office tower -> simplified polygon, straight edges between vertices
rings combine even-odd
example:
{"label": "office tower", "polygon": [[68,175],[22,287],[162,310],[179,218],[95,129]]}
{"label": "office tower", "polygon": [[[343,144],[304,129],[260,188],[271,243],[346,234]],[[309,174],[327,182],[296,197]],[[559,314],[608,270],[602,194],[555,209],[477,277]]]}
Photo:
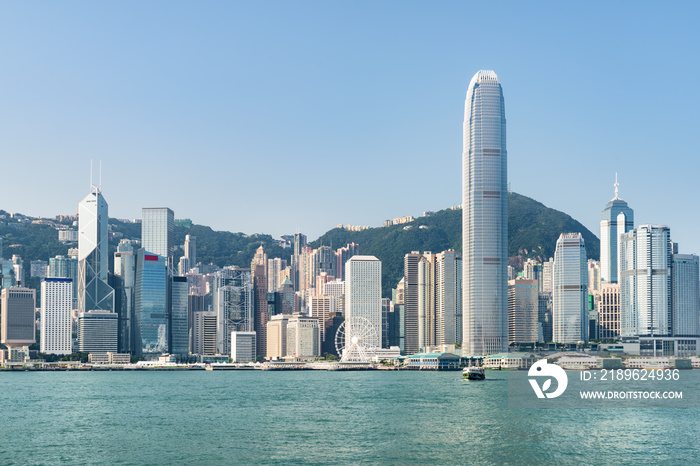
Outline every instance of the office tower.
{"label": "office tower", "polygon": [[436,345],[446,345],[459,344],[463,341],[462,334],[462,260],[461,255],[453,250],[448,250],[437,254],[436,261],[437,296],[436,319]]}
{"label": "office tower", "polygon": [[231,333],[231,354],[232,362],[236,363],[245,362],[251,362],[256,360],[256,332],[239,332],[235,331]]}
{"label": "office tower", "polygon": [[148,253],[157,255],[166,258],[169,272],[173,267],[174,237],[174,214],[172,210],[168,208],[142,208],[141,238],[141,245]]}
{"label": "office tower", "polygon": [[508,282],[508,339],[509,343],[533,343],[539,341],[539,331],[538,320],[539,314],[538,281],[527,279],[516,279]]}
{"label": "office tower", "polygon": [[346,284],[346,302],[345,307],[346,321],[357,317],[367,319],[377,332],[374,340],[368,339],[366,348],[381,348],[382,323],[381,316],[381,263],[375,256],[355,255],[347,261],[345,270]]}
{"label": "office tower", "polygon": [[320,356],[321,352],[321,343],[319,322],[317,318],[305,316],[295,312],[287,321],[286,352],[286,356],[298,359],[313,359]]}
{"label": "office tower", "polygon": [[217,350],[219,354],[230,354],[231,331],[254,331],[253,298],[253,285],[250,270],[236,267],[228,267],[215,274],[212,281],[213,289],[213,309],[217,314]]}
{"label": "office tower", "polygon": [[418,346],[421,351],[428,347],[435,346],[436,326],[437,313],[436,310],[437,305],[436,286],[437,282],[436,255],[427,250],[422,256],[418,263]]}
{"label": "office tower", "polygon": [[344,274],[345,263],[353,256],[359,254],[359,245],[355,243],[348,243],[345,247],[339,248],[336,252],[336,258],[337,262],[336,269],[336,279],[344,280],[343,274]]}
{"label": "office tower", "polygon": [[309,308],[310,316],[318,319],[321,333],[321,340],[322,344],[328,339],[334,339],[335,335],[331,335],[327,331],[332,324],[331,316],[335,311],[334,300],[336,299],[332,296],[322,295],[318,295],[310,298],[309,303]]}
{"label": "office tower", "polygon": [[215,355],[217,352],[217,316],[216,312],[211,311],[195,311],[193,314],[192,339],[192,353],[203,355]]}
{"label": "office tower", "polygon": [[405,350],[405,307],[404,302],[405,288],[404,284],[406,279],[402,278],[398,283],[396,288],[392,289],[392,307],[389,318],[389,346],[399,346],[403,355]]}
{"label": "office tower", "polygon": [[264,355],[266,351],[266,326],[269,319],[269,313],[267,307],[267,268],[268,260],[262,245],[257,250],[251,263],[251,271],[253,283],[253,304],[254,308],[253,313],[253,327],[257,335],[256,342],[256,354]]}
{"label": "office tower", "polygon": [[390,298],[382,298],[381,301],[382,326],[381,343],[381,348],[389,348],[389,315],[392,307]]}
{"label": "office tower", "polygon": [[12,258],[13,267],[15,278],[16,283],[19,285],[24,285],[25,281],[25,276],[22,257],[18,255],[13,255]]}
{"label": "office tower", "polygon": [[171,294],[168,343],[169,341],[169,353],[186,356],[189,351],[188,302],[188,288],[187,277],[183,276],[173,276],[171,279]]}
{"label": "office tower", "polygon": [[155,254],[150,254],[145,248],[141,248],[137,251],[134,296],[134,320],[132,324],[133,346],[134,354],[143,355],[164,353],[168,351],[168,338],[167,325],[168,303],[167,295],[168,287],[167,263],[166,258]]}
{"label": "office tower", "polygon": [[628,232],[634,228],[634,220],[633,211],[626,202],[618,197],[618,190],[617,175],[616,173],[615,192],[615,197],[609,202],[601,213],[600,232],[600,250],[601,280],[604,281],[617,283],[619,279],[620,264],[618,264],[619,252],[619,239],[622,234]]}
{"label": "office tower", "polygon": [[12,287],[3,289],[0,296],[1,305],[0,322],[0,343],[10,347],[20,347],[29,346],[35,343],[36,339],[35,332],[35,311],[36,309],[35,290],[21,287]]}
{"label": "office tower", "polygon": [[2,283],[0,284],[0,288],[9,288],[15,286],[15,278],[13,265],[11,260],[6,260],[2,259],[0,262],[0,275],[2,278]]}
{"label": "office tower", "polygon": [[78,313],[92,310],[99,310],[114,311],[114,289],[107,283],[109,262],[108,253],[108,206],[101,193],[100,187],[93,185],[89,194],[79,203],[78,212],[78,226],[80,234],[78,248]]}
{"label": "office tower", "polygon": [[91,310],[91,311],[79,313],[78,322],[78,351],[90,353],[117,353],[118,349],[118,318],[117,313],[100,310]]}
{"label": "office tower", "polygon": [[553,341],[559,343],[575,343],[588,340],[588,324],[587,258],[583,236],[579,233],[562,233],[557,241],[554,260],[553,281]]}
{"label": "office tower", "polygon": [[551,257],[550,259],[542,264],[542,279],[540,285],[540,292],[547,293],[552,293],[553,287],[553,273],[554,261]]}
{"label": "office tower", "polygon": [[418,306],[418,271],[419,265],[422,255],[418,251],[414,251],[404,256],[404,276],[403,281],[404,285],[404,332],[405,338],[404,343],[404,347],[405,354],[410,355],[419,352],[419,339]]}
{"label": "office tower", "polygon": [[268,259],[267,270],[267,291],[271,293],[277,291],[282,282],[285,278],[281,278],[283,270],[287,268],[287,261],[279,258],[274,258],[272,259]]}
{"label": "office tower", "polygon": [[673,335],[677,337],[700,337],[700,290],[699,259],[697,255],[673,254],[671,274],[672,281]]}
{"label": "office tower", "polygon": [[295,284],[295,291],[303,292],[314,286],[313,271],[313,262],[312,258],[313,250],[310,246],[303,246],[296,258],[297,269],[296,271],[298,280]]}
{"label": "office tower", "polygon": [[287,353],[287,327],[291,314],[278,314],[271,317],[267,324],[267,334],[266,359],[277,359],[284,358]]}
{"label": "office tower", "polygon": [[[185,239],[184,248],[184,256],[188,259],[190,268],[197,266],[196,255],[196,236],[186,235]],[[190,271],[188,269],[185,273]]]}
{"label": "office tower", "polygon": [[276,314],[292,314],[296,308],[296,296],[292,282],[287,278],[282,283],[277,293],[276,304]]}
{"label": "office tower", "polygon": [[667,226],[644,225],[621,235],[620,240],[621,329],[621,336],[670,336],[672,332],[671,302],[672,298],[670,269],[672,265],[670,231]]}
{"label": "office tower", "polygon": [[58,255],[58,256],[49,259],[47,274],[47,278],[70,278],[72,282],[72,296],[73,298],[72,309],[77,309],[78,305],[78,262],[77,258],[70,258],[72,257]]}
{"label": "office tower", "polygon": [[328,246],[321,246],[317,249],[313,250],[311,258],[312,264],[312,286],[315,286],[316,280],[323,272],[328,276],[337,277],[337,260],[336,253]]}
{"label": "office tower", "polygon": [[72,308],[73,298],[72,294],[73,286],[71,278],[45,278],[41,283],[41,315],[40,352],[46,354],[72,354]]}
{"label": "office tower", "polygon": [[538,326],[539,342],[551,342],[553,337],[552,305],[552,292],[540,292],[538,295]]}
{"label": "office tower", "polygon": [[535,260],[529,257],[525,263],[523,269],[523,277],[528,280],[535,280],[539,282],[541,280],[542,270],[542,264]]}
{"label": "office tower", "polygon": [[588,284],[589,292],[598,291],[601,289],[601,266],[600,262],[589,258],[587,265],[588,275]]}
{"label": "office tower", "polygon": [[114,255],[114,270],[113,279],[115,294],[115,310],[118,314],[118,350],[122,353],[135,353],[133,337],[134,301],[134,295],[136,279],[136,261],[137,255],[134,241],[124,239],[117,245],[117,250]]}
{"label": "office tower", "polygon": [[178,273],[181,277],[182,276],[186,275],[189,271],[191,267],[189,258],[183,256],[179,258],[178,267]]}
{"label": "office tower", "polygon": [[463,246],[463,354],[480,355],[507,351],[507,294],[508,222],[506,124],[503,94],[497,75],[492,71],[478,71],[469,84],[465,103],[462,194],[463,222],[462,242]]}
{"label": "office tower", "polygon": [[48,262],[41,260],[34,260],[30,262],[30,276],[33,277],[43,279],[47,277],[48,270]]}
{"label": "office tower", "polygon": [[602,340],[608,340],[615,339],[620,336],[620,284],[617,283],[601,282],[600,298],[598,301],[597,313],[598,319],[598,338]]}
{"label": "office tower", "polygon": [[301,233],[295,233],[294,238],[293,252],[292,259],[292,279],[294,286],[294,291],[299,291],[299,260],[302,250],[307,244],[307,240],[306,236]]}

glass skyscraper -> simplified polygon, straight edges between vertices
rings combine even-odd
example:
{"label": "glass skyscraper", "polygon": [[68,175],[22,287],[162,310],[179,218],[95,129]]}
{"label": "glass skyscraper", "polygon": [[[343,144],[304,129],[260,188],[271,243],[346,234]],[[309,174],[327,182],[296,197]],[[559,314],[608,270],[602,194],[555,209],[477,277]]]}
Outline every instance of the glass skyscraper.
{"label": "glass skyscraper", "polygon": [[634,220],[633,211],[626,202],[618,197],[618,184],[616,178],[615,189],[615,197],[609,202],[601,213],[600,232],[600,238],[601,280],[614,283],[618,283],[619,266],[618,262],[619,254],[619,239],[622,234],[628,232],[634,228]]}
{"label": "glass skyscraper", "polygon": [[588,285],[587,256],[583,236],[579,233],[562,233],[557,241],[554,260],[553,277],[552,313],[553,317],[553,341],[559,343],[575,343],[588,340]]}
{"label": "glass skyscraper", "polygon": [[108,283],[108,206],[98,186],[92,186],[91,191],[79,204],[78,213],[79,238],[78,273],[78,312],[86,312],[92,310],[99,310],[114,311],[114,290]]}
{"label": "glass skyscraper", "polygon": [[172,210],[168,208],[142,208],[142,246],[147,252],[167,258],[169,267],[173,267],[172,259],[174,248],[174,214]]}
{"label": "glass skyscraper", "polygon": [[508,344],[507,321],[507,261],[508,255],[507,226],[507,165],[505,109],[502,88],[494,71],[482,71],[476,73],[470,82],[466,97],[463,138],[462,214],[463,218],[463,353],[473,355],[490,354],[507,351]]}
{"label": "glass skyscraper", "polygon": [[134,312],[134,321],[132,326],[133,336],[132,345],[136,354],[143,354],[164,353],[168,351],[168,338],[167,315],[168,311],[167,292],[167,280],[166,259],[162,256],[151,254],[142,247],[138,252],[136,266]]}

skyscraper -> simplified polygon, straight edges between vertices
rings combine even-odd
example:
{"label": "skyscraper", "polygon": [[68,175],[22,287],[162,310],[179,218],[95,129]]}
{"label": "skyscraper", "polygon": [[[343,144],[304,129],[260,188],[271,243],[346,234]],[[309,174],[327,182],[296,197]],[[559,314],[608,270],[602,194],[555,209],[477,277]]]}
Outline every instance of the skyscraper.
{"label": "skyscraper", "polygon": [[41,281],[41,318],[40,349],[42,353],[51,354],[72,354],[72,291],[73,287],[71,278],[47,278]]}
{"label": "skyscraper", "polygon": [[166,258],[169,270],[172,270],[173,265],[174,237],[174,214],[172,210],[168,208],[142,208],[142,221],[141,225],[142,229],[142,246],[147,252],[161,256]]}
{"label": "skyscraper", "polygon": [[481,71],[476,73],[470,82],[466,97],[463,136],[462,208],[463,224],[462,240],[463,248],[463,353],[475,355],[495,353],[506,351],[508,344],[507,319],[507,268],[508,248],[506,119],[502,88],[494,71]]}
{"label": "skyscraper", "polygon": [[100,187],[93,185],[89,194],[79,203],[78,212],[79,241],[78,268],[78,309],[79,313],[96,310],[114,311],[114,290],[108,283],[108,206],[101,193]]}
{"label": "skyscraper", "polygon": [[381,348],[382,325],[381,302],[381,263],[375,256],[355,255],[347,261],[345,271],[345,279],[346,302],[345,311],[347,320],[357,317],[365,318],[373,325],[376,331],[375,339],[367,342],[366,347],[371,348]]}
{"label": "skyscraper", "polygon": [[616,283],[618,282],[618,275],[620,268],[618,263],[619,253],[619,241],[620,235],[634,229],[634,222],[633,211],[626,202],[618,197],[618,189],[617,176],[616,174],[615,191],[615,197],[609,202],[601,213],[601,220],[600,224],[601,234],[600,248],[601,280]]}
{"label": "skyscraper", "polygon": [[697,255],[675,254],[672,257],[672,281],[673,335],[679,337],[700,337],[700,259]]}
{"label": "skyscraper", "polygon": [[[189,267],[195,267],[197,263],[196,260],[196,236],[186,235],[185,239],[184,248],[184,257],[189,258]],[[189,271],[188,269],[185,273]]]}
{"label": "skyscraper", "polygon": [[172,354],[183,355],[187,355],[189,351],[188,307],[188,285],[186,276],[173,276],[171,279],[170,317],[168,321],[169,331],[168,341],[169,343],[169,352]]}
{"label": "skyscraper", "polygon": [[621,235],[620,242],[621,328],[621,336],[670,336],[672,331],[671,302],[672,298],[671,283],[671,267],[672,261],[671,252],[670,231],[668,226],[642,225],[637,228]]}
{"label": "skyscraper", "polygon": [[562,233],[557,241],[554,260],[553,283],[553,341],[560,343],[574,343],[588,340],[588,289],[587,256],[583,236],[579,233]]}
{"label": "skyscraper", "polygon": [[134,294],[134,320],[132,324],[132,331],[133,335],[132,346],[136,355],[164,353],[168,351],[168,329],[167,324],[168,304],[167,295],[168,283],[166,259],[161,256],[148,253],[145,248],[140,248],[137,255]]}
{"label": "skyscraper", "polygon": [[533,343],[539,341],[538,326],[539,307],[538,290],[538,281],[529,279],[517,279],[508,282],[508,328],[509,343]]}

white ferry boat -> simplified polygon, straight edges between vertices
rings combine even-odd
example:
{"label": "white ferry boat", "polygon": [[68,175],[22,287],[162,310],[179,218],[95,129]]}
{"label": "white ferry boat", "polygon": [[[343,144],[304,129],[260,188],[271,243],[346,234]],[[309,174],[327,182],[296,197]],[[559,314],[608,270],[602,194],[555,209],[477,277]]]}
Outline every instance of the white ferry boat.
{"label": "white ferry boat", "polygon": [[463,370],[463,378],[470,380],[485,380],[485,371],[483,367],[465,367]]}

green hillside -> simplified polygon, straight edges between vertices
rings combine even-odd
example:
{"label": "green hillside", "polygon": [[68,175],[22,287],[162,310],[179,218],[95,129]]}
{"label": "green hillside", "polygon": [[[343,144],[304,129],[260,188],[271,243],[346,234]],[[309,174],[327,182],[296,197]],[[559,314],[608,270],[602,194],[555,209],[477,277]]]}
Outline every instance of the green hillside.
{"label": "green hillside", "polygon": [[[324,244],[339,247],[351,242],[360,244],[360,254],[375,255],[382,263],[383,295],[388,297],[403,275],[403,256],[412,251],[429,251],[436,253],[450,248],[461,252],[461,229],[462,211],[446,209],[427,217],[422,217],[409,224],[353,232],[338,228],[329,231],[311,244],[315,247]],[[557,238],[564,232],[581,232],[584,238],[588,257],[597,260],[599,256],[599,239],[581,224],[566,214],[549,208],[530,198],[514,193],[509,193],[509,263],[517,268],[521,268],[525,259],[530,258],[545,260],[553,256]]]}
{"label": "green hillside", "polygon": [[[461,210],[446,209],[430,216],[419,218],[409,224],[353,232],[336,228],[329,231],[310,244],[314,247],[324,244],[337,248],[352,242],[358,243],[362,254],[374,255],[382,261],[383,283],[383,295],[388,297],[403,275],[403,256],[412,251],[431,251],[435,253],[451,248],[461,252]],[[589,258],[599,259],[599,239],[578,222],[566,214],[549,208],[534,200],[512,192],[509,196],[509,248],[510,264],[520,269],[524,260],[531,257],[545,260],[553,256],[557,238],[563,232],[582,232]],[[256,249],[262,244],[269,258],[278,257],[290,260],[291,250],[279,247],[276,240],[269,235],[257,234],[252,235],[212,230],[209,226],[194,225],[190,227],[175,226],[175,241],[178,246],[184,244],[185,234],[197,236],[197,260],[206,263],[213,263],[219,266],[230,265],[249,267]],[[66,254],[70,247],[77,247],[77,243],[65,245],[58,242],[58,233],[53,227],[25,222],[21,223],[0,211],[6,217],[0,220],[0,236],[4,241],[4,257],[9,258],[14,254],[19,254],[23,259],[28,273],[30,260],[46,260],[58,254]],[[110,262],[120,238],[140,239],[140,224],[110,219],[110,229],[118,236],[110,241]],[[182,254],[182,250],[176,249],[176,262]]]}

